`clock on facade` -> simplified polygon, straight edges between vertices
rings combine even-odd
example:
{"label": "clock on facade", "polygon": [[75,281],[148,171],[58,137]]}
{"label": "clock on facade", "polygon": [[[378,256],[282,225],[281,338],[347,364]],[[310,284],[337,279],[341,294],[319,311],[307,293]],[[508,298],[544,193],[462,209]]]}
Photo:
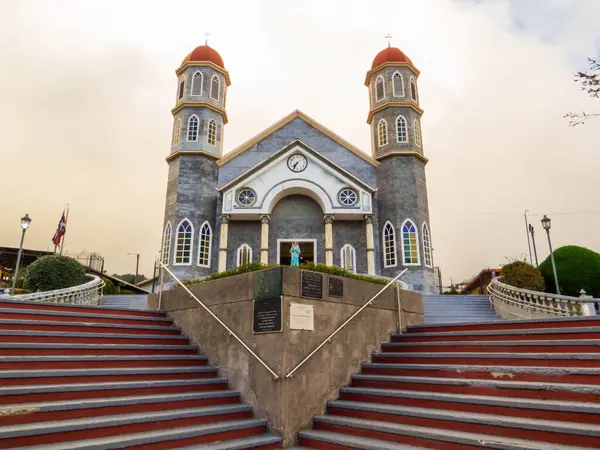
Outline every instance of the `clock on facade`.
{"label": "clock on facade", "polygon": [[287,164],[289,169],[295,172],[300,172],[304,170],[307,166],[308,162],[305,156],[301,154],[294,154],[288,158]]}

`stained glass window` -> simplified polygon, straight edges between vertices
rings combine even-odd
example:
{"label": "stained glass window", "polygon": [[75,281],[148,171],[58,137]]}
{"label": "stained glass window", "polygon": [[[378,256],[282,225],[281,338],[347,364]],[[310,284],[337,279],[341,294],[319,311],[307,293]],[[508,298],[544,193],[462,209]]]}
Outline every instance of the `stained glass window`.
{"label": "stained glass window", "polygon": [[388,144],[387,123],[384,119],[381,119],[378,124],[378,145],[379,147],[384,146]]}
{"label": "stained glass window", "polygon": [[208,222],[204,222],[201,228],[200,233],[199,239],[198,264],[199,266],[210,267],[211,240],[212,236],[211,228]]}
{"label": "stained glass window", "polygon": [[216,122],[212,119],[211,119],[208,124],[208,131],[207,136],[208,144],[212,145],[216,145],[216,137],[217,127]]}
{"label": "stained glass window", "polygon": [[339,200],[342,205],[349,206],[356,204],[358,197],[357,193],[353,190],[351,189],[343,189],[339,194]]}
{"label": "stained glass window", "polygon": [[189,141],[197,141],[198,139],[198,134],[199,120],[197,116],[193,115],[189,118],[188,122],[187,139]]}
{"label": "stained glass window", "polygon": [[415,145],[419,147],[421,147],[421,135],[420,126],[418,120],[415,119],[413,127],[414,129],[414,135]]}
{"label": "stained glass window", "polygon": [[397,135],[397,142],[402,143],[408,142],[407,123],[406,119],[402,116],[398,116],[397,121],[396,119]]}
{"label": "stained glass window", "polygon": [[179,265],[187,265],[191,264],[191,260],[193,239],[193,228],[191,223],[185,218],[179,225],[177,231],[177,235],[175,257],[174,264]]}
{"label": "stained glass window", "polygon": [[253,190],[248,188],[241,189],[238,193],[237,199],[239,204],[243,206],[250,206],[254,203],[256,199],[256,195],[254,191]]}
{"label": "stained glass window", "polygon": [[419,253],[417,233],[415,225],[408,219],[402,226],[402,239],[403,261],[403,265],[419,265]]}

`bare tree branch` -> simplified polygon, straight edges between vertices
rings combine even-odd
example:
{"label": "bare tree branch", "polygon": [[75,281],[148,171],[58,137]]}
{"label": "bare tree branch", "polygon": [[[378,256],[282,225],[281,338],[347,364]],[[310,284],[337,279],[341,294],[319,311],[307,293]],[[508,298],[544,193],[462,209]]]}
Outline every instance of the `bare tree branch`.
{"label": "bare tree branch", "polygon": [[[600,98],[600,57],[596,58],[588,58],[590,69],[584,72],[580,71],[576,73],[574,81],[580,83],[581,89],[594,98]],[[584,124],[587,119],[600,116],[600,113],[589,113],[584,112],[580,113],[567,113],[564,117],[569,119],[569,126],[575,126],[580,124]]]}

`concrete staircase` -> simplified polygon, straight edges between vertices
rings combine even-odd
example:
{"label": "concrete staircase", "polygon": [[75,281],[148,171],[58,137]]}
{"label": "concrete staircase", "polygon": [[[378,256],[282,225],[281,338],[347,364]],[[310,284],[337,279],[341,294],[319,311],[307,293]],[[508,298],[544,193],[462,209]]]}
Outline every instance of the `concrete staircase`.
{"label": "concrete staircase", "polygon": [[251,407],[240,402],[239,392],[228,389],[228,384],[198,351],[163,312],[51,304],[0,299],[0,449],[13,448],[33,450],[166,449],[200,448],[208,450],[241,449],[281,449],[281,439],[269,433],[266,421],[255,418]]}
{"label": "concrete staircase", "polygon": [[299,445],[305,448],[328,449],[430,449],[457,450],[485,448],[500,449],[557,450],[600,449],[600,317],[553,320],[485,322],[413,326],[405,334],[395,334],[372,358],[372,363],[364,364],[361,373],[353,376],[349,385],[340,390],[338,400],[329,402],[324,415],[314,417],[312,430],[299,432]]}
{"label": "concrete staircase", "polygon": [[424,323],[429,324],[488,321],[503,319],[490,307],[489,297],[484,295],[423,295],[424,311]]}
{"label": "concrete staircase", "polygon": [[99,302],[99,306],[104,306],[112,308],[123,309],[146,309],[147,307],[148,295],[139,295],[106,295],[101,298]]}

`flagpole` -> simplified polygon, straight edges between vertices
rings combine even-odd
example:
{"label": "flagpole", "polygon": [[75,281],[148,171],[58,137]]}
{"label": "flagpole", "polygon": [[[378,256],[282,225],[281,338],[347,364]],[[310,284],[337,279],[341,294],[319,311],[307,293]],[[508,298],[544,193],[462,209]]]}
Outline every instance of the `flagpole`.
{"label": "flagpole", "polygon": [[64,233],[62,237],[62,242],[60,246],[60,251],[59,255],[62,255],[63,250],[64,246],[65,239],[66,233],[66,226],[68,222],[69,208],[69,204],[66,204],[66,208],[65,225],[65,229]]}

